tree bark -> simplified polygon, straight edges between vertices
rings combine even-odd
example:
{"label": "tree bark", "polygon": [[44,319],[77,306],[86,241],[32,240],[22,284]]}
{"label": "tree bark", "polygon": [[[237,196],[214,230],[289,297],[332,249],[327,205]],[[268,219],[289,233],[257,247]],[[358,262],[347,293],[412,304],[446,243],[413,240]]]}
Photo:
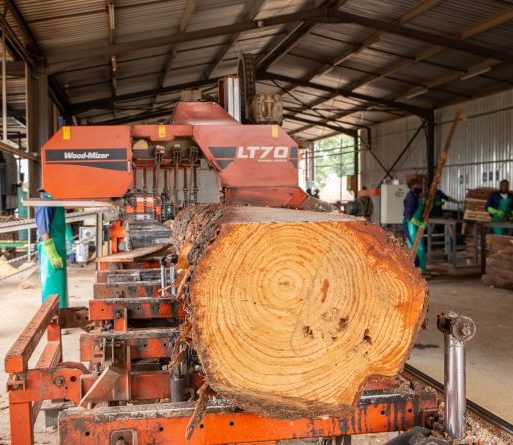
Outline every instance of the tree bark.
{"label": "tree bark", "polygon": [[361,219],[332,214],[269,208],[201,205],[186,208],[178,215],[173,228],[174,244],[181,253],[185,252],[190,281],[183,286],[183,295],[189,307],[193,346],[197,353],[209,384],[220,396],[249,411],[277,417],[341,415],[355,405],[369,377],[397,375],[407,359],[425,315],[427,304],[425,283],[413,265],[408,251],[391,235]]}

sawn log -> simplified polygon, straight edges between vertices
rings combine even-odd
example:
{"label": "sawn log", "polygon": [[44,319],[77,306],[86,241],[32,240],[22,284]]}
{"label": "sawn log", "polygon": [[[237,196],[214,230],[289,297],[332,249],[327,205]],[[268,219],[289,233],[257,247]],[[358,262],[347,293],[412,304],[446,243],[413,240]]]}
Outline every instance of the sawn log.
{"label": "sawn log", "polygon": [[209,384],[220,396],[247,410],[265,415],[281,417],[340,415],[353,407],[370,376],[392,376],[398,373],[407,359],[426,313],[426,285],[412,263],[409,253],[394,237],[362,219],[332,214],[269,208],[202,205],[187,207],[178,215],[174,225],[174,243],[181,253],[181,263],[189,267],[190,281],[183,285],[183,297],[189,306],[192,340]]}

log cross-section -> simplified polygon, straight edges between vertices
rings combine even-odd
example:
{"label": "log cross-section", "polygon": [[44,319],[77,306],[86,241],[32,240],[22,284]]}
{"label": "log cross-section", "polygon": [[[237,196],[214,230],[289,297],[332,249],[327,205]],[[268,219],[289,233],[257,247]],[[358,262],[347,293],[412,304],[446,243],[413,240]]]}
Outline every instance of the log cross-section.
{"label": "log cross-section", "polygon": [[220,395],[244,409],[269,416],[284,417],[340,415],[354,407],[367,380],[372,376],[392,376],[397,374],[407,360],[426,311],[426,285],[412,263],[407,250],[389,234],[364,220],[340,215],[281,209],[211,205],[186,208],[177,218],[174,231],[175,245],[185,251],[192,271],[185,297],[190,306],[193,345],[203,366],[208,383]]}

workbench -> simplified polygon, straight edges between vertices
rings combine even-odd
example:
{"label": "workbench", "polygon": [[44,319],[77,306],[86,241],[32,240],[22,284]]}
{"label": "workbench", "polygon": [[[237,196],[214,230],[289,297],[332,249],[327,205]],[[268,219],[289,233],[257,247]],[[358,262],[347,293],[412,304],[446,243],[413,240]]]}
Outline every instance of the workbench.
{"label": "workbench", "polygon": [[[433,247],[443,246],[446,263],[450,264],[453,268],[470,266],[465,260],[465,264],[458,264],[458,246],[457,242],[458,230],[458,224],[469,223],[458,218],[431,218],[427,224],[426,237],[426,251],[428,263],[433,265]],[[476,244],[472,260],[472,264],[477,266],[479,262],[477,244]],[[472,229],[475,240],[478,233],[477,224],[472,224]],[[443,233],[435,233],[435,226],[443,226]]]}

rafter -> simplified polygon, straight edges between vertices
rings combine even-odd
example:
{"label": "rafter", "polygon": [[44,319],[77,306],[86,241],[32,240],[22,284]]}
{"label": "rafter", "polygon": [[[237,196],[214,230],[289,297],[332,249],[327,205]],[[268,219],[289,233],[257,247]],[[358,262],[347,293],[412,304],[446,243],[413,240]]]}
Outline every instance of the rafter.
{"label": "rafter", "polygon": [[[217,71],[216,70],[223,61],[233,46],[240,38],[243,33],[239,32],[238,33],[234,33],[229,36],[226,43],[222,47],[216,55],[213,62],[209,66],[205,71],[203,78],[205,79],[209,79],[213,72]],[[249,8],[249,9],[242,12],[237,19],[236,22],[247,20],[255,20],[259,13],[262,7],[266,0],[254,0],[253,4]]]}
{"label": "rafter", "polygon": [[[286,112],[283,116],[285,118],[293,121],[300,122],[326,128],[333,130],[337,130],[341,133],[347,134],[349,136],[356,136],[357,132],[354,128],[347,128],[343,126],[339,123],[334,120],[333,122],[338,124],[337,126],[326,123],[327,124],[317,124],[317,121],[313,119],[308,119],[304,117],[294,116]],[[288,133],[292,135],[298,133],[295,130]]]}
{"label": "rafter", "polygon": [[[176,58],[178,51],[177,45],[172,45],[169,51],[165,61],[161,72],[158,78],[157,85],[157,93],[154,98],[152,106],[155,106],[166,79],[168,73],[171,68],[173,63]],[[187,0],[185,4],[180,21],[176,31],[179,33],[185,33],[195,11],[197,6],[198,0]]]}
{"label": "rafter", "polygon": [[[352,48],[339,55],[328,63],[312,73],[308,77],[308,81],[313,81],[316,77],[325,75],[351,57],[356,54],[368,48],[379,40],[384,33],[380,31],[376,31],[370,35],[358,44],[353,45]],[[430,9],[440,2],[440,0],[424,0],[418,5],[407,12],[392,22],[392,23],[400,25],[405,23],[417,17]],[[333,93],[323,98],[322,97],[310,104],[312,108],[314,108],[338,97],[338,93]],[[353,113],[347,114],[343,111],[341,118]],[[293,85],[289,90],[289,91],[297,87],[297,85]]]}
{"label": "rafter", "polygon": [[[116,40],[115,37],[116,33],[115,22],[115,0],[106,0],[107,18],[108,25],[109,43],[110,45],[114,45]],[[117,83],[117,58],[116,54],[111,54],[109,58],[110,70],[110,75],[111,93],[113,104],[115,100],[116,95]]]}
{"label": "rafter", "polygon": [[[411,58],[401,60],[388,66],[376,74],[372,74],[363,78],[363,79],[350,86],[350,90],[354,91],[382,78],[387,77],[396,72],[408,66],[424,60],[437,54],[444,50],[444,47],[439,45],[433,45],[421,51]],[[513,8],[510,9],[490,18],[485,20],[478,24],[465,30],[455,37],[455,40],[460,41],[476,36],[481,33],[507,22],[513,19]],[[325,96],[325,100],[319,99],[311,106],[319,106],[324,104],[337,97],[336,93]],[[457,71],[448,72],[445,79],[451,79],[457,74],[462,75]],[[435,79],[432,84],[438,86],[444,84],[440,79]],[[355,107],[354,111],[348,110],[348,115],[358,111]],[[403,97],[402,93],[401,95],[391,96],[396,99]],[[493,59],[499,63],[498,59]]]}
{"label": "rafter", "polygon": [[[421,86],[427,90],[439,87],[440,86],[459,79],[464,80],[465,76],[476,77],[489,71],[495,66],[502,63],[496,60],[490,59],[472,65],[465,69],[459,70],[452,70],[442,75],[423,83]],[[410,96],[414,93],[415,89],[412,88],[400,94],[390,96],[396,99],[405,98]]]}
{"label": "rafter", "polygon": [[[317,124],[317,122],[313,120],[291,115],[286,113],[284,117],[290,120],[296,121],[298,122],[314,124],[314,126],[317,126],[329,129],[354,137],[357,135],[357,131],[353,129],[349,129],[341,126],[337,126],[326,123],[324,124]],[[291,135],[297,134],[299,131],[295,130],[293,131],[289,131],[288,134]]]}
{"label": "rafter", "polygon": [[[33,67],[46,61],[46,55],[40,46],[23,16],[16,5],[12,0],[5,0],[5,10],[10,12],[14,18],[16,23],[23,31],[25,42],[20,41],[20,40],[2,15],[1,21],[3,29],[9,32],[5,33],[20,52],[20,56]],[[56,105],[64,115],[68,114],[70,109],[70,105],[66,96],[59,87],[52,76],[48,76],[49,90],[50,94]],[[26,46],[30,46],[30,51],[27,50]]]}
{"label": "rafter", "polygon": [[[72,111],[77,114],[94,109],[101,109],[109,106],[110,102],[110,97],[101,98],[72,104]],[[207,81],[203,80],[190,82],[163,87],[160,92],[162,94],[169,94],[182,91],[181,90],[193,88],[202,88],[216,83],[218,79],[211,79]],[[148,90],[135,91],[135,92],[117,96],[117,103],[122,102],[139,99],[150,97],[152,97],[159,91],[155,88]]]}
{"label": "rafter", "polygon": [[341,11],[334,11],[329,14],[330,19],[335,23],[352,23],[382,31],[388,33],[398,35],[427,43],[464,52],[478,56],[497,59],[509,63],[513,63],[513,54],[502,50],[463,41],[469,37],[462,39],[456,39],[436,34],[383,21]]}
{"label": "rafter", "polygon": [[423,108],[400,102],[388,100],[382,98],[359,93],[343,88],[335,88],[324,85],[303,80],[299,80],[274,73],[269,73],[260,77],[262,79],[273,80],[296,84],[300,86],[330,93],[371,103],[382,105],[386,107],[401,110],[421,116],[424,116],[428,110]]}
{"label": "rafter", "polygon": [[[313,73],[311,74],[310,81],[317,76],[326,75],[339,65],[354,55],[359,53],[377,42],[382,37],[383,33],[382,31],[376,31],[359,43],[354,45],[353,47],[335,58],[327,64],[323,66]],[[418,5],[395,20],[391,22],[396,25],[401,25],[419,16],[435,6],[441,1],[439,0],[424,0]]]}
{"label": "rafter", "polygon": [[[270,66],[278,61],[290,51],[305,37],[311,32],[317,23],[312,21],[303,21],[287,26],[285,32],[285,37],[281,38],[279,37],[273,40],[263,51],[264,55],[259,59],[257,63],[259,71],[263,72],[267,71]],[[326,12],[331,7],[334,12],[349,0],[323,0],[321,7],[325,8]]]}
{"label": "rafter", "polygon": [[314,8],[313,9],[303,10],[293,13],[274,16],[256,20],[245,21],[229,25],[220,26],[192,31],[180,32],[164,37],[151,37],[105,46],[97,45],[75,46],[61,49],[58,53],[49,59],[49,65],[53,71],[78,65],[86,60],[105,56],[113,52],[119,55],[146,49],[205,39],[210,37],[223,36],[235,33],[257,29],[262,29],[300,21],[309,21],[314,23],[327,20],[326,8]]}

